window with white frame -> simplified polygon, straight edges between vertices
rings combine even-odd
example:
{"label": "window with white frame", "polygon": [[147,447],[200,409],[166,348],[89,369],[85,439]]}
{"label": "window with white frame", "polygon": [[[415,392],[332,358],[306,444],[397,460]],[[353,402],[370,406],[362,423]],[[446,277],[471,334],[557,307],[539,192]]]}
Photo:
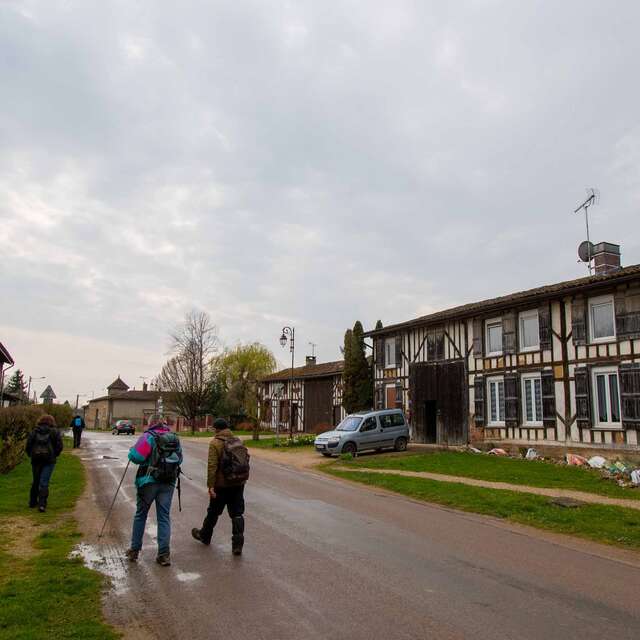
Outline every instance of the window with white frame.
{"label": "window with white frame", "polygon": [[487,383],[488,389],[488,422],[489,426],[502,426],[505,422],[505,409],[504,386],[504,382],[502,377],[493,377],[488,379]]}
{"label": "window with white frame", "polygon": [[493,355],[501,355],[503,350],[502,343],[502,318],[497,318],[485,321],[486,334],[485,338],[486,344],[486,355],[490,356]]}
{"label": "window with white frame", "polygon": [[530,310],[532,311],[521,312],[519,318],[519,331],[520,351],[533,351],[539,349],[539,325],[538,310]]}
{"label": "window with white frame", "polygon": [[395,346],[396,342],[395,338],[386,338],[385,341],[385,368],[391,368],[396,366],[396,353]]}
{"label": "window with white frame", "polygon": [[596,426],[607,427],[619,427],[621,424],[621,417],[618,372],[616,368],[597,368],[592,370],[592,385],[593,393],[595,422]]}
{"label": "window with white frame", "polygon": [[522,374],[522,407],[523,423],[527,425],[541,425],[543,421],[542,394],[542,384],[540,374]]}
{"label": "window with white frame", "polygon": [[616,337],[615,328],[614,301],[612,296],[605,296],[596,298],[589,299],[589,320],[590,336],[591,342],[610,341]]}

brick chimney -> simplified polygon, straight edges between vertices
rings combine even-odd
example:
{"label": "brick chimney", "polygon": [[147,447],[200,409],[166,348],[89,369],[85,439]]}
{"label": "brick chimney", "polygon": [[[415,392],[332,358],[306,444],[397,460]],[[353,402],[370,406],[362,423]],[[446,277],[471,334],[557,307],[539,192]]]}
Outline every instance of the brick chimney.
{"label": "brick chimney", "polygon": [[605,242],[597,243],[593,248],[593,252],[594,270],[596,275],[603,275],[617,270],[621,268],[620,246],[616,244]]}
{"label": "brick chimney", "polygon": [[305,365],[308,366],[316,365],[316,356],[306,356],[306,360]]}
{"label": "brick chimney", "polygon": [[146,382],[143,382],[143,387],[142,389],[144,392],[148,391],[148,386]]}

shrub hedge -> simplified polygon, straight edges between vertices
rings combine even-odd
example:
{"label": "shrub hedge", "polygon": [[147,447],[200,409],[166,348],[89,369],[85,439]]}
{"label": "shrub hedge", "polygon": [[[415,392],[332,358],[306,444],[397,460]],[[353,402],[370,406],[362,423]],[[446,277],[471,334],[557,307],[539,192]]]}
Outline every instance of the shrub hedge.
{"label": "shrub hedge", "polygon": [[72,409],[66,405],[17,405],[0,409],[0,473],[6,473],[15,467],[21,460],[24,454],[27,436],[34,427],[39,417],[45,413],[52,415],[60,428],[66,429],[72,419]]}

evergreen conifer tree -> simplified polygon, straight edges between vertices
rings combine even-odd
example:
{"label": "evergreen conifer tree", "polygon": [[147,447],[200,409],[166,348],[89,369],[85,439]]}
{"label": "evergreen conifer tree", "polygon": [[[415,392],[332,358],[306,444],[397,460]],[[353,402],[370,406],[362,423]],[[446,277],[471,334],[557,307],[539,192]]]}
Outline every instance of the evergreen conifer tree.
{"label": "evergreen conifer tree", "polygon": [[24,380],[24,376],[22,371],[19,368],[11,377],[8,382],[6,386],[6,391],[14,394],[22,398],[26,397],[26,392],[27,386]]}
{"label": "evergreen conifer tree", "polygon": [[376,321],[375,330],[378,330],[383,328],[383,324],[381,320]]}
{"label": "evergreen conifer tree", "polygon": [[359,320],[354,324],[353,333],[354,342],[353,349],[354,373],[354,385],[357,408],[356,410],[360,410],[371,409],[373,405],[373,384],[372,369],[367,358],[364,337],[364,329]]}
{"label": "evergreen conifer tree", "polygon": [[353,331],[350,329],[346,331],[344,338],[344,346],[343,350],[344,356],[343,387],[343,405],[347,414],[353,413],[357,410],[357,406],[355,384],[355,373],[353,353],[354,349],[354,340]]}

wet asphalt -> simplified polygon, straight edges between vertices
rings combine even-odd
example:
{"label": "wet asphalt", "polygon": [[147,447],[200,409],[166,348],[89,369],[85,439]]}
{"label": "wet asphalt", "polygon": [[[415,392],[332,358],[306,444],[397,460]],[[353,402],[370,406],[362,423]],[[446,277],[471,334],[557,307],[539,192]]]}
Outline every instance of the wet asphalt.
{"label": "wet asphalt", "polygon": [[246,542],[242,558],[232,557],[230,521],[225,513],[208,548],[191,539],[190,528],[200,525],[207,503],[205,482],[207,442],[184,441],[185,456],[181,514],[175,497],[172,515],[172,566],[164,569],[155,564],[155,514],[150,516],[141,561],[132,566],[121,559],[128,544],[134,507],[133,467],[128,472],[104,538],[98,542],[99,517],[105,513],[126,464],[126,453],[135,438],[86,432],[80,454],[91,471],[91,497],[98,510],[88,521],[97,531],[86,531],[86,544],[80,550],[90,564],[112,576],[112,587],[104,597],[107,618],[127,631],[129,636],[188,640],[220,638],[227,640],[463,638],[545,638],[637,638],[640,633],[640,555],[506,524],[496,520],[432,506],[253,457],[251,481],[247,487]]}

